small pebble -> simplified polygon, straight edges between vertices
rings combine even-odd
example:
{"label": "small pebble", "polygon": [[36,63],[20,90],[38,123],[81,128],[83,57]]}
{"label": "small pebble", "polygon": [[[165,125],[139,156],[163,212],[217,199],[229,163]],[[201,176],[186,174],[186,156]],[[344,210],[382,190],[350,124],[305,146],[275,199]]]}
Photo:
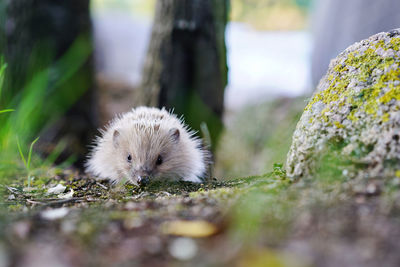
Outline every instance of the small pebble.
{"label": "small pebble", "polygon": [[66,188],[67,187],[60,184],[58,184],[54,187],[50,188],[47,190],[47,194],[59,194],[64,192]]}
{"label": "small pebble", "polygon": [[73,197],[74,192],[75,191],[71,189],[68,193],[63,194],[59,194],[58,197],[58,198],[65,199],[69,199]]}
{"label": "small pebble", "polygon": [[169,246],[169,251],[171,255],[175,258],[179,260],[189,260],[193,258],[197,253],[198,249],[197,245],[193,239],[189,238],[175,238]]}
{"label": "small pebble", "polygon": [[368,184],[368,185],[366,189],[367,194],[374,195],[378,193],[379,193],[379,189],[376,184],[372,183]]}
{"label": "small pebble", "polygon": [[68,208],[64,207],[60,208],[46,210],[41,212],[41,217],[48,220],[56,220],[64,217],[68,214],[69,210]]}

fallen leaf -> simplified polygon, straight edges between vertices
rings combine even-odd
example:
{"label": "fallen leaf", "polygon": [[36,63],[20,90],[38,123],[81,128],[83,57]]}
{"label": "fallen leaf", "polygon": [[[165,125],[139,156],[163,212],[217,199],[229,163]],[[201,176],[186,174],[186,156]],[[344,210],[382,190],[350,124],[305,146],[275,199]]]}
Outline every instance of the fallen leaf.
{"label": "fallen leaf", "polygon": [[209,222],[201,220],[192,221],[178,220],[173,221],[169,221],[165,222],[161,225],[161,231],[165,234],[172,235],[198,238],[211,236],[217,232],[217,227]]}
{"label": "fallen leaf", "polygon": [[47,190],[47,194],[59,194],[64,192],[66,188],[67,187],[60,184],[58,184],[54,187],[50,188]]}
{"label": "fallen leaf", "polygon": [[283,267],[287,266],[300,267],[311,266],[306,257],[300,257],[303,255],[292,254],[270,249],[266,248],[259,248],[253,247],[250,249],[244,250],[239,257],[236,266],[241,267],[253,266],[256,267]]}
{"label": "fallen leaf", "polygon": [[70,190],[70,191],[64,194],[60,194],[59,193],[58,198],[64,199],[68,199],[72,198],[74,193],[73,189]]}

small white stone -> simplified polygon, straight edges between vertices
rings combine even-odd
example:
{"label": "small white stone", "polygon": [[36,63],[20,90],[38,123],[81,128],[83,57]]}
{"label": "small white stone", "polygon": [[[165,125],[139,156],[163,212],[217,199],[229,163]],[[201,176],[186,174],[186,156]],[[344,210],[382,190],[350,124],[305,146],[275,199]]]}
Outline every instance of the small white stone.
{"label": "small white stone", "polygon": [[46,210],[42,212],[41,211],[41,216],[43,219],[52,220],[56,220],[64,217],[68,214],[69,210],[68,208],[64,207],[61,208],[53,209]]}
{"label": "small white stone", "polygon": [[193,239],[189,238],[175,238],[169,246],[169,251],[172,256],[177,259],[182,260],[188,260],[193,258],[197,253],[198,249],[197,245]]}
{"label": "small white stone", "polygon": [[368,185],[366,189],[366,192],[369,194],[374,194],[376,193],[378,189],[376,185],[372,183]]}
{"label": "small white stone", "polygon": [[59,194],[64,192],[66,188],[67,187],[60,184],[55,185],[57,186],[48,189],[47,194]]}
{"label": "small white stone", "polygon": [[59,193],[58,198],[65,199],[69,199],[73,197],[74,191],[71,189],[70,191],[64,194],[60,194]]}

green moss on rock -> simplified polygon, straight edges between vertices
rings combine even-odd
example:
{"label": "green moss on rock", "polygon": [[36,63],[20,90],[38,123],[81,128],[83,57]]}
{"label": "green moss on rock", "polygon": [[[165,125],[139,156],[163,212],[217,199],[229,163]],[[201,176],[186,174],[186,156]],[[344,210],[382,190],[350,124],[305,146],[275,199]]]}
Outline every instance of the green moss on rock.
{"label": "green moss on rock", "polygon": [[[348,161],[358,163],[362,162],[363,169],[357,169],[353,172],[345,175],[357,177],[394,177],[396,170],[400,168],[400,145],[397,137],[400,132],[400,33],[399,29],[388,33],[380,33],[351,46],[332,61],[326,75],[321,81],[316,92],[306,107],[293,136],[293,140],[287,161],[287,172],[290,177],[300,177],[314,173],[317,168],[316,164],[321,154],[330,153],[328,142],[336,137],[342,140],[348,145],[335,152],[338,157],[345,157]],[[357,153],[358,147],[369,147],[367,153]],[[385,161],[397,162],[391,167],[383,166]]]}

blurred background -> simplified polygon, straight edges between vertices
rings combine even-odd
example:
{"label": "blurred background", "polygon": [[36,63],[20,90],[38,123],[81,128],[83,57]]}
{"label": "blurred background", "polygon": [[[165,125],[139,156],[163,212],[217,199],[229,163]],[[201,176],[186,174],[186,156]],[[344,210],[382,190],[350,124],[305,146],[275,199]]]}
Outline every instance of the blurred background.
{"label": "blurred background", "polygon": [[68,162],[81,167],[89,145],[99,128],[115,115],[139,105],[164,106],[172,108],[211,145],[216,161],[214,176],[221,179],[258,174],[271,170],[273,163],[284,163],[293,131],[307,100],[328,68],[329,61],[348,46],[373,34],[400,27],[400,2],[395,0],[235,0],[212,1],[196,0],[189,1],[123,0],[41,0],[5,0],[0,3],[0,53],[2,57],[0,73],[0,110],[7,111],[0,114],[0,151],[3,165],[13,165],[11,154],[17,154],[17,141],[27,148],[37,136],[41,136],[35,150],[51,163]]}

